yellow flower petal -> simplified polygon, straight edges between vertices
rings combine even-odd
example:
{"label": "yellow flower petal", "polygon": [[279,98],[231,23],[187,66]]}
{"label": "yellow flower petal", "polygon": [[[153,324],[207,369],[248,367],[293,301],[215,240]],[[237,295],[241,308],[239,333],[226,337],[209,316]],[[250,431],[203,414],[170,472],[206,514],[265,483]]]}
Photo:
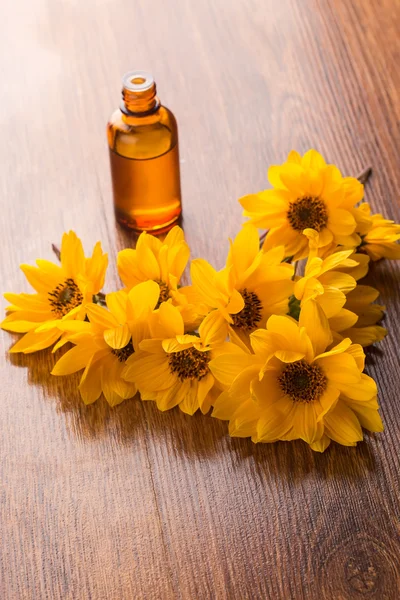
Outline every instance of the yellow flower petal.
{"label": "yellow flower petal", "polygon": [[26,354],[31,353],[48,348],[56,342],[60,336],[60,332],[57,328],[52,330],[39,333],[32,331],[30,331],[23,336],[8,352],[13,353],[22,352]]}
{"label": "yellow flower petal", "polygon": [[353,400],[367,401],[377,395],[377,389],[376,382],[370,377],[365,374],[361,374],[361,381],[355,384],[337,383],[337,387],[349,398]]}
{"label": "yellow flower petal", "polygon": [[233,437],[247,437],[251,436],[255,433],[258,420],[260,416],[260,408],[250,399],[238,407],[233,416],[229,424],[229,434]]}
{"label": "yellow flower petal", "polygon": [[260,244],[258,230],[251,225],[248,225],[239,232],[231,244],[231,246],[227,261],[227,265],[233,265],[234,274],[238,277],[250,267],[259,252],[259,246]]}
{"label": "yellow flower petal", "polygon": [[238,291],[234,289],[231,295],[230,300],[226,308],[228,313],[231,314],[236,314],[240,312],[244,307],[244,300],[242,296]]}
{"label": "yellow flower petal", "polygon": [[329,325],[332,331],[341,332],[351,327],[358,321],[358,317],[355,313],[344,308],[342,308],[337,314],[329,319]]}
{"label": "yellow flower petal", "polygon": [[153,354],[147,354],[140,350],[132,355],[126,362],[125,368],[123,372],[123,378],[128,381],[135,382],[140,392],[142,389],[149,392],[165,390],[175,384],[177,378],[170,371],[167,355]]}
{"label": "yellow flower petal", "polygon": [[306,195],[307,191],[307,183],[306,179],[304,175],[304,168],[296,163],[287,163],[282,165],[280,173],[280,179],[287,189],[295,194],[299,197]]}
{"label": "yellow flower petal", "polygon": [[123,290],[111,293],[106,295],[106,302],[107,306],[111,313],[115,318],[118,323],[122,324],[126,322],[127,316],[127,310],[128,294]]}
{"label": "yellow flower petal", "polygon": [[330,350],[320,354],[315,357],[315,361],[317,361],[325,357],[334,355],[339,354],[346,351],[350,348],[351,344],[351,340],[348,338],[346,338],[332,348]]}
{"label": "yellow flower petal", "polygon": [[208,262],[203,259],[194,259],[191,264],[191,277],[193,285],[198,291],[204,301],[211,307],[216,308],[220,306],[223,299],[216,289],[214,284],[216,277],[216,271]]}
{"label": "yellow flower petal", "polygon": [[325,451],[329,445],[331,441],[329,437],[325,435],[323,435],[320,440],[317,441],[311,444],[310,445],[310,446],[312,450],[317,452],[321,452],[321,453]]}
{"label": "yellow flower petal", "polygon": [[161,411],[165,411],[170,409],[178,405],[181,400],[179,393],[182,385],[181,381],[177,380],[175,384],[168,389],[157,393],[156,401],[157,403],[157,408]]}
{"label": "yellow flower petal", "polygon": [[[153,250],[149,248],[149,244],[150,238],[153,245],[155,237],[148,234],[141,234],[136,247],[136,254],[139,267],[144,276],[143,279],[146,278],[150,280],[160,280],[161,276],[160,267]],[[146,240],[146,243],[141,240]]]}
{"label": "yellow flower petal", "polygon": [[20,267],[24,274],[30,284],[37,292],[42,293],[47,295],[49,291],[52,291],[56,286],[60,282],[55,280],[53,276],[49,275],[37,268],[23,263]]}
{"label": "yellow flower petal", "polygon": [[345,400],[347,406],[354,412],[362,427],[370,431],[375,432],[380,432],[384,430],[384,426],[380,415],[378,410],[365,407],[360,403],[356,402],[352,403],[347,400]]}
{"label": "yellow flower petal", "polygon": [[104,285],[108,262],[108,255],[102,251],[102,247],[100,242],[97,242],[94,247],[91,257],[85,260],[85,275],[88,280],[92,282],[93,288],[93,293],[96,294],[101,290]]}
{"label": "yellow flower petal", "polygon": [[363,436],[359,421],[353,411],[340,401],[337,404],[334,409],[325,415],[324,420],[326,432],[331,439],[345,446],[355,446],[357,442],[362,440]]}
{"label": "yellow flower petal", "polygon": [[97,329],[101,330],[107,329],[111,329],[118,326],[119,324],[116,318],[105,308],[97,305],[93,303],[89,303],[86,307],[87,314],[91,324]]}
{"label": "yellow flower petal", "polygon": [[154,281],[147,281],[137,285],[131,289],[128,295],[127,310],[127,317],[128,321],[134,320],[137,321],[147,319],[150,313],[155,307],[159,299],[160,289],[158,284]]}
{"label": "yellow flower petal", "polygon": [[321,367],[328,378],[336,384],[340,383],[349,384],[355,384],[361,381],[361,374],[357,366],[355,359],[349,353],[340,353],[342,354],[337,354],[318,359],[317,363]]}
{"label": "yellow flower petal", "polygon": [[101,385],[104,396],[111,407],[118,405],[125,399],[119,395],[115,388],[115,384],[118,376],[118,359],[110,354],[103,362],[101,374]]}
{"label": "yellow flower petal", "polygon": [[125,249],[117,253],[117,267],[119,276],[126,287],[130,289],[145,279],[145,278],[138,268],[138,263],[135,249]]}
{"label": "yellow flower petal", "polygon": [[71,374],[85,368],[94,354],[92,344],[83,345],[76,346],[71,349],[59,359],[51,372],[52,375],[58,376]]}
{"label": "yellow flower petal", "polygon": [[302,306],[300,313],[299,324],[300,326],[305,328],[310,339],[314,350],[315,355],[321,354],[332,341],[332,337],[328,321],[321,307],[315,302],[315,301],[311,300]]}
{"label": "yellow flower petal", "polygon": [[219,311],[214,310],[207,315],[202,322],[199,329],[200,338],[205,346],[211,346],[220,344],[226,340],[227,334],[226,324],[225,320]]}
{"label": "yellow flower petal", "polygon": [[350,211],[337,208],[330,214],[328,228],[336,235],[351,235],[355,230],[356,226],[356,222],[353,216]]}
{"label": "yellow flower petal", "polygon": [[188,348],[192,347],[196,341],[199,342],[199,338],[196,336],[188,335],[179,336],[180,339],[174,338],[170,339],[166,339],[162,341],[162,346],[163,350],[167,353],[173,353],[180,352]]}
{"label": "yellow flower petal", "polygon": [[162,303],[157,311],[151,315],[149,322],[151,337],[163,339],[172,338],[184,334],[184,323],[181,315],[178,309],[169,303]]}
{"label": "yellow flower petal", "polygon": [[326,163],[324,159],[320,153],[313,149],[311,149],[305,153],[301,159],[301,164],[304,168],[309,169],[320,170],[326,168]]}
{"label": "yellow flower petal", "polygon": [[117,327],[108,329],[104,331],[104,339],[109,346],[114,349],[120,349],[125,347],[129,342],[131,338],[131,332],[127,324],[124,324]]}
{"label": "yellow flower petal", "polygon": [[209,362],[209,367],[215,378],[224,386],[230,386],[238,374],[248,367],[252,366],[255,361],[255,357],[249,354],[242,353],[244,354],[224,354],[215,358]]}
{"label": "yellow flower petal", "polygon": [[323,424],[317,421],[317,416],[314,403],[296,403],[293,415],[293,435],[303,440],[309,444],[311,444],[317,441],[322,437],[324,430]]}
{"label": "yellow flower petal", "polygon": [[214,404],[212,415],[214,417],[223,420],[229,420],[232,416],[235,411],[240,405],[242,401],[235,396],[231,395],[228,391],[223,391],[218,397]]}
{"label": "yellow flower petal", "polygon": [[101,365],[94,363],[94,354],[89,361],[81,378],[79,386],[79,390],[83,401],[86,404],[91,404],[99,398],[102,392],[101,381]]}
{"label": "yellow flower petal", "polygon": [[258,442],[273,442],[283,438],[292,430],[293,420],[293,416],[295,408],[294,404],[288,397],[284,397],[272,407],[269,407],[268,411],[263,412],[257,424],[257,431],[253,441]]}
{"label": "yellow flower petal", "polygon": [[72,230],[68,233],[64,233],[63,236],[61,246],[61,265],[66,278],[74,278],[79,273],[83,272],[85,268],[85,257],[81,240],[77,236]]}

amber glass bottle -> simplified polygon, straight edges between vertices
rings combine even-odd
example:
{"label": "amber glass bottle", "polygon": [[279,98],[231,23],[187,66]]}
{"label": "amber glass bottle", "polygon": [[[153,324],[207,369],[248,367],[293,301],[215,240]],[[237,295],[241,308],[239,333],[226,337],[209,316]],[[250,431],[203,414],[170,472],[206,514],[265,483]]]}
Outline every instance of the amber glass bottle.
{"label": "amber glass bottle", "polygon": [[117,220],[122,224],[138,231],[162,232],[168,230],[179,217],[181,213],[181,199],[177,124],[174,116],[169,109],[161,105],[156,93],[156,86],[152,75],[142,71],[133,71],[124,75],[122,83],[122,102],[120,108],[113,113],[107,127],[115,210]]}

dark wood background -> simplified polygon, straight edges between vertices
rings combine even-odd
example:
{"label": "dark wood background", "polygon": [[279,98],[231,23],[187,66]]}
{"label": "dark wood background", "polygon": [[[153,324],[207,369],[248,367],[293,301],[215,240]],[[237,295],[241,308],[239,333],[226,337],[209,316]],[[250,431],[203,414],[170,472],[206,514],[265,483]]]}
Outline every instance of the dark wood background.
{"label": "dark wood background", "polygon": [[[368,372],[378,380],[385,431],[352,449],[334,445],[323,455],[314,454],[302,442],[255,446],[249,440],[230,440],[225,423],[199,415],[189,418],[176,409],[162,415],[153,404],[131,400],[111,411],[103,400],[88,408],[79,401],[75,378],[53,378],[48,374],[54,359],[49,353],[11,357],[6,354],[15,337],[2,331],[0,430],[0,596],[2,600],[210,600],[327,600],[364,599],[395,600],[400,598],[400,516],[399,512],[400,374],[398,355],[400,328],[399,265],[387,262],[373,267],[372,277],[389,309],[385,321],[390,336],[369,355]],[[153,71],[162,101],[176,113],[180,130],[185,231],[194,257],[203,256],[221,268],[228,248],[227,238],[239,230],[242,219],[237,197],[265,187],[267,164],[282,162],[290,149],[316,148],[349,175],[370,164],[375,168],[366,193],[373,206],[400,221],[400,43],[400,5],[398,0],[167,0],[1,0],[0,71],[1,75],[0,158],[1,291],[28,291],[18,263],[52,257],[50,242],[59,242],[62,232],[72,227],[83,238],[87,251],[100,238],[111,259],[107,290],[119,285],[114,263],[117,251],[134,241],[114,224],[105,130],[108,115],[119,104],[120,76],[134,67]]]}

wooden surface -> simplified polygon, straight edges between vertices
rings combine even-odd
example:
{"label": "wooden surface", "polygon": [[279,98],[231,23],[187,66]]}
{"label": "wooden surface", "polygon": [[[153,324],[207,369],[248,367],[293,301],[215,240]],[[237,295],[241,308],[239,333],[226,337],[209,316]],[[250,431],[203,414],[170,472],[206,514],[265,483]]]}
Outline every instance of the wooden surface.
{"label": "wooden surface", "polygon": [[[226,600],[331,600],[364,599],[395,600],[400,598],[400,524],[399,519],[400,373],[398,355],[400,332],[399,265],[384,263],[373,268],[372,281],[381,288],[389,336],[369,357],[368,372],[378,380],[385,431],[350,450],[334,444],[323,456],[312,453],[302,442],[255,446],[248,440],[229,440],[226,424],[204,416],[187,417],[176,409],[162,415],[153,404],[131,400],[111,411],[102,400],[88,409],[79,401],[74,378],[53,378],[48,374],[54,358],[48,353],[10,358],[6,353],[16,336],[2,332],[0,447],[0,600]],[[398,0],[197,0],[2,0],[0,45],[1,99],[0,159],[1,291],[28,291],[18,263],[52,257],[50,242],[59,242],[62,231],[74,228],[89,249],[100,238],[114,263],[117,251],[134,241],[114,224],[105,131],[108,116],[119,103],[120,76],[130,68],[149,69],[154,73],[162,101],[176,113],[180,130],[185,231],[194,257],[203,256],[221,268],[228,248],[227,238],[234,235],[242,221],[237,197],[266,186],[266,165],[283,161],[289,149],[317,148],[348,175],[371,163],[375,171],[366,191],[373,206],[400,221],[400,68],[400,5]],[[113,264],[106,280],[108,291],[119,284]]]}

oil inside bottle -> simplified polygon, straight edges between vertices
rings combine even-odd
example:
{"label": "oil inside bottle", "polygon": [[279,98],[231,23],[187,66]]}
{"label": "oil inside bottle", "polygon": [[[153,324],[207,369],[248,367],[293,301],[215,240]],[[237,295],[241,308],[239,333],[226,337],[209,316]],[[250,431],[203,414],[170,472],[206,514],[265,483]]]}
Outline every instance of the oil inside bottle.
{"label": "oil inside bottle", "polygon": [[180,189],[178,144],[176,143],[171,149],[159,156],[142,159],[124,157],[110,149],[110,157],[116,217],[121,224],[139,230],[151,230],[164,229],[176,221],[181,212],[181,194]]}

